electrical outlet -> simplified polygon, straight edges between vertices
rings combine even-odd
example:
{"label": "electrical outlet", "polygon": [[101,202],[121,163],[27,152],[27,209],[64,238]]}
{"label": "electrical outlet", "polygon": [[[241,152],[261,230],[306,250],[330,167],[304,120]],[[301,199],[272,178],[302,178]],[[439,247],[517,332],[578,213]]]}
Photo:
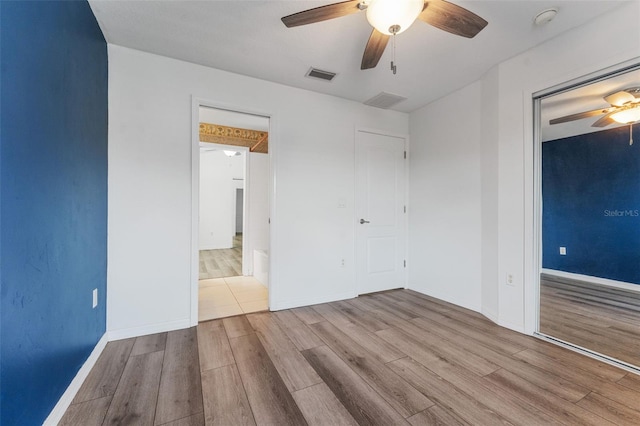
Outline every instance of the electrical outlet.
{"label": "electrical outlet", "polygon": [[511,274],[507,274],[506,277],[506,284],[512,286],[514,285],[513,280],[513,275]]}
{"label": "electrical outlet", "polygon": [[566,255],[566,247],[559,247],[559,254],[562,255]]}
{"label": "electrical outlet", "polygon": [[345,260],[343,257],[341,260],[341,267],[344,268],[345,266]]}
{"label": "electrical outlet", "polygon": [[96,308],[98,304],[98,290],[97,288],[93,290],[92,295],[93,297],[92,308]]}

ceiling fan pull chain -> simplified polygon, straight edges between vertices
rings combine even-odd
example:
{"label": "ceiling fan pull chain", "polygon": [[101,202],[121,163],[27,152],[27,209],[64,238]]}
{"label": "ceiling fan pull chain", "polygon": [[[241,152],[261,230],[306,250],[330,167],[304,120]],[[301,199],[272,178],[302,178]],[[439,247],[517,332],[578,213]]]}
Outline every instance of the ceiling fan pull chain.
{"label": "ceiling fan pull chain", "polygon": [[396,74],[397,67],[395,64],[395,50],[396,52],[395,43],[396,35],[394,31],[393,36],[393,52],[391,64],[391,69],[394,75]]}
{"label": "ceiling fan pull chain", "polygon": [[630,146],[633,145],[633,124],[630,124],[630,137],[629,144]]}

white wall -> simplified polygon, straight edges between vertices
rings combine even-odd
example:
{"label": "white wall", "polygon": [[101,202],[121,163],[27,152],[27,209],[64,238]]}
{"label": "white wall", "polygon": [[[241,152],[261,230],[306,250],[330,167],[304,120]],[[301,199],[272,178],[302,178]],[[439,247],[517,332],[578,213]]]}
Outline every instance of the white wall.
{"label": "white wall", "polygon": [[481,84],[477,82],[410,114],[411,132],[410,175],[409,203],[410,207],[409,226],[409,288],[478,311],[481,305],[481,161],[480,157],[481,137]]}
{"label": "white wall", "polygon": [[250,240],[246,242],[249,246],[246,262],[249,264],[249,269],[252,270],[253,260],[253,250],[257,249],[269,251],[269,158],[266,154],[253,153],[249,153],[249,162],[250,174],[249,172],[248,205],[249,211],[247,216]]}
{"label": "white wall", "polygon": [[[217,104],[272,115],[270,145],[274,159],[276,180],[271,231],[271,258],[270,297],[272,310],[350,297],[355,294],[353,201],[354,197],[354,136],[356,127],[367,127],[398,133],[408,133],[408,114],[372,108],[351,101],[250,78],[109,44],[109,206],[108,329],[114,338],[189,326],[191,317],[191,107],[192,97],[205,99]],[[347,208],[338,208],[339,199],[348,200]],[[340,266],[340,258],[347,260],[344,268]]]}
{"label": "white wall", "polygon": [[[354,128],[369,127],[396,133],[408,133],[408,115],[370,108],[356,103],[111,45],[109,49],[109,213],[108,328],[114,337],[188,326],[190,316],[191,96],[272,115],[276,182],[275,215],[271,228],[274,265],[271,280],[271,308],[277,309],[338,299],[355,294],[353,261],[354,247],[353,204],[338,210],[337,199],[353,200]],[[640,2],[630,2],[619,9],[498,65],[467,93],[456,92],[412,114],[411,137],[409,286],[497,317],[500,324],[529,333],[533,331],[535,306],[533,278],[533,171],[531,93],[639,56],[640,37],[624,37],[609,28],[636,28]],[[437,282],[419,262],[426,253],[446,262],[436,268]],[[464,270],[443,256],[443,251],[459,258],[467,256]],[[469,115],[464,126],[451,118],[462,110]],[[427,221],[436,219],[451,235],[440,231]],[[503,278],[508,273],[514,274],[514,286],[507,286]],[[448,122],[456,136],[445,135],[444,128]],[[347,267],[341,268],[336,260],[345,257]],[[468,232],[465,246],[459,226]],[[495,115],[482,109],[488,107],[497,108]],[[465,200],[449,190],[461,190]],[[458,160],[469,168],[455,165]],[[445,211],[454,206],[450,216]]]}
{"label": "white wall", "polygon": [[239,156],[228,157],[222,150],[214,151],[200,151],[200,188],[199,250],[225,249],[233,247],[233,238],[235,234],[235,219],[236,187],[243,188],[245,153]]}
{"label": "white wall", "polygon": [[[533,192],[533,160],[532,93],[563,83],[631,59],[640,55],[640,35],[637,29],[637,21],[640,14],[640,2],[631,2],[582,26],[534,48],[499,65],[497,102],[498,108],[498,218],[498,283],[484,283],[499,289],[498,320],[500,324],[527,333],[534,332],[536,305],[533,243],[534,239]],[[630,28],[632,35],[622,37],[610,28]],[[503,278],[508,274],[514,274],[514,286],[507,285]]]}
{"label": "white wall", "polygon": [[[479,82],[443,98],[411,114],[410,241],[410,287],[445,300],[480,311],[501,325],[530,334],[535,329],[536,295],[536,279],[534,266],[533,161],[533,123],[532,94],[536,92],[633,59],[640,62],[640,38],[636,22],[640,12],[640,2],[630,2],[618,9],[500,64],[488,72]],[[633,28],[634,36],[622,37],[607,28]],[[506,274],[513,275],[513,285],[506,285]]]}
{"label": "white wall", "polygon": [[498,303],[499,297],[497,284],[499,279],[498,274],[498,226],[499,222],[498,209],[498,184],[499,180],[498,169],[499,150],[498,143],[498,127],[499,123],[497,94],[499,85],[499,73],[497,67],[489,71],[482,80],[482,92],[481,115],[482,124],[481,135],[481,191],[482,209],[481,213],[482,241],[482,252],[481,256],[482,272],[481,307],[481,312],[493,321],[498,323]]}

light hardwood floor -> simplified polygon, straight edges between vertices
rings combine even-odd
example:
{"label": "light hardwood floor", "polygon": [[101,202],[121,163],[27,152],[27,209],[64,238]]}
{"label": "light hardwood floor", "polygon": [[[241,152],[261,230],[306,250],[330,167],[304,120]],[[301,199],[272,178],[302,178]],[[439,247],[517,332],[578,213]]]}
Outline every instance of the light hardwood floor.
{"label": "light hardwood floor", "polygon": [[556,424],[587,425],[640,424],[640,377],[551,344],[497,326],[477,313],[407,290],[395,290],[349,300],[277,312],[245,315],[202,323],[195,328],[109,343],[62,421],[66,425],[155,425],[391,425],[398,424],[551,425]]}
{"label": "light hardwood floor", "polygon": [[540,321],[540,331],[545,334],[622,361],[640,367],[640,293],[564,278],[541,274]]}
{"label": "light hardwood floor", "polygon": [[199,280],[237,276],[242,276],[242,242],[243,244],[242,234],[237,234],[233,239],[233,247],[228,249],[202,250],[199,251]]}

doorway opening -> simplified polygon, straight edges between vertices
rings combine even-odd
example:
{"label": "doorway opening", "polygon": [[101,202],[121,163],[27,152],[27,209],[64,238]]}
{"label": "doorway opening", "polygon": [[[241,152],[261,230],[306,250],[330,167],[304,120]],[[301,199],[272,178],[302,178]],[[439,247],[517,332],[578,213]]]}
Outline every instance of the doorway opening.
{"label": "doorway opening", "polygon": [[269,184],[270,166],[268,150],[269,117],[239,112],[197,104],[198,130],[198,167],[197,216],[197,255],[197,318],[198,322],[247,313],[268,310],[269,269],[263,258],[269,251]]}

